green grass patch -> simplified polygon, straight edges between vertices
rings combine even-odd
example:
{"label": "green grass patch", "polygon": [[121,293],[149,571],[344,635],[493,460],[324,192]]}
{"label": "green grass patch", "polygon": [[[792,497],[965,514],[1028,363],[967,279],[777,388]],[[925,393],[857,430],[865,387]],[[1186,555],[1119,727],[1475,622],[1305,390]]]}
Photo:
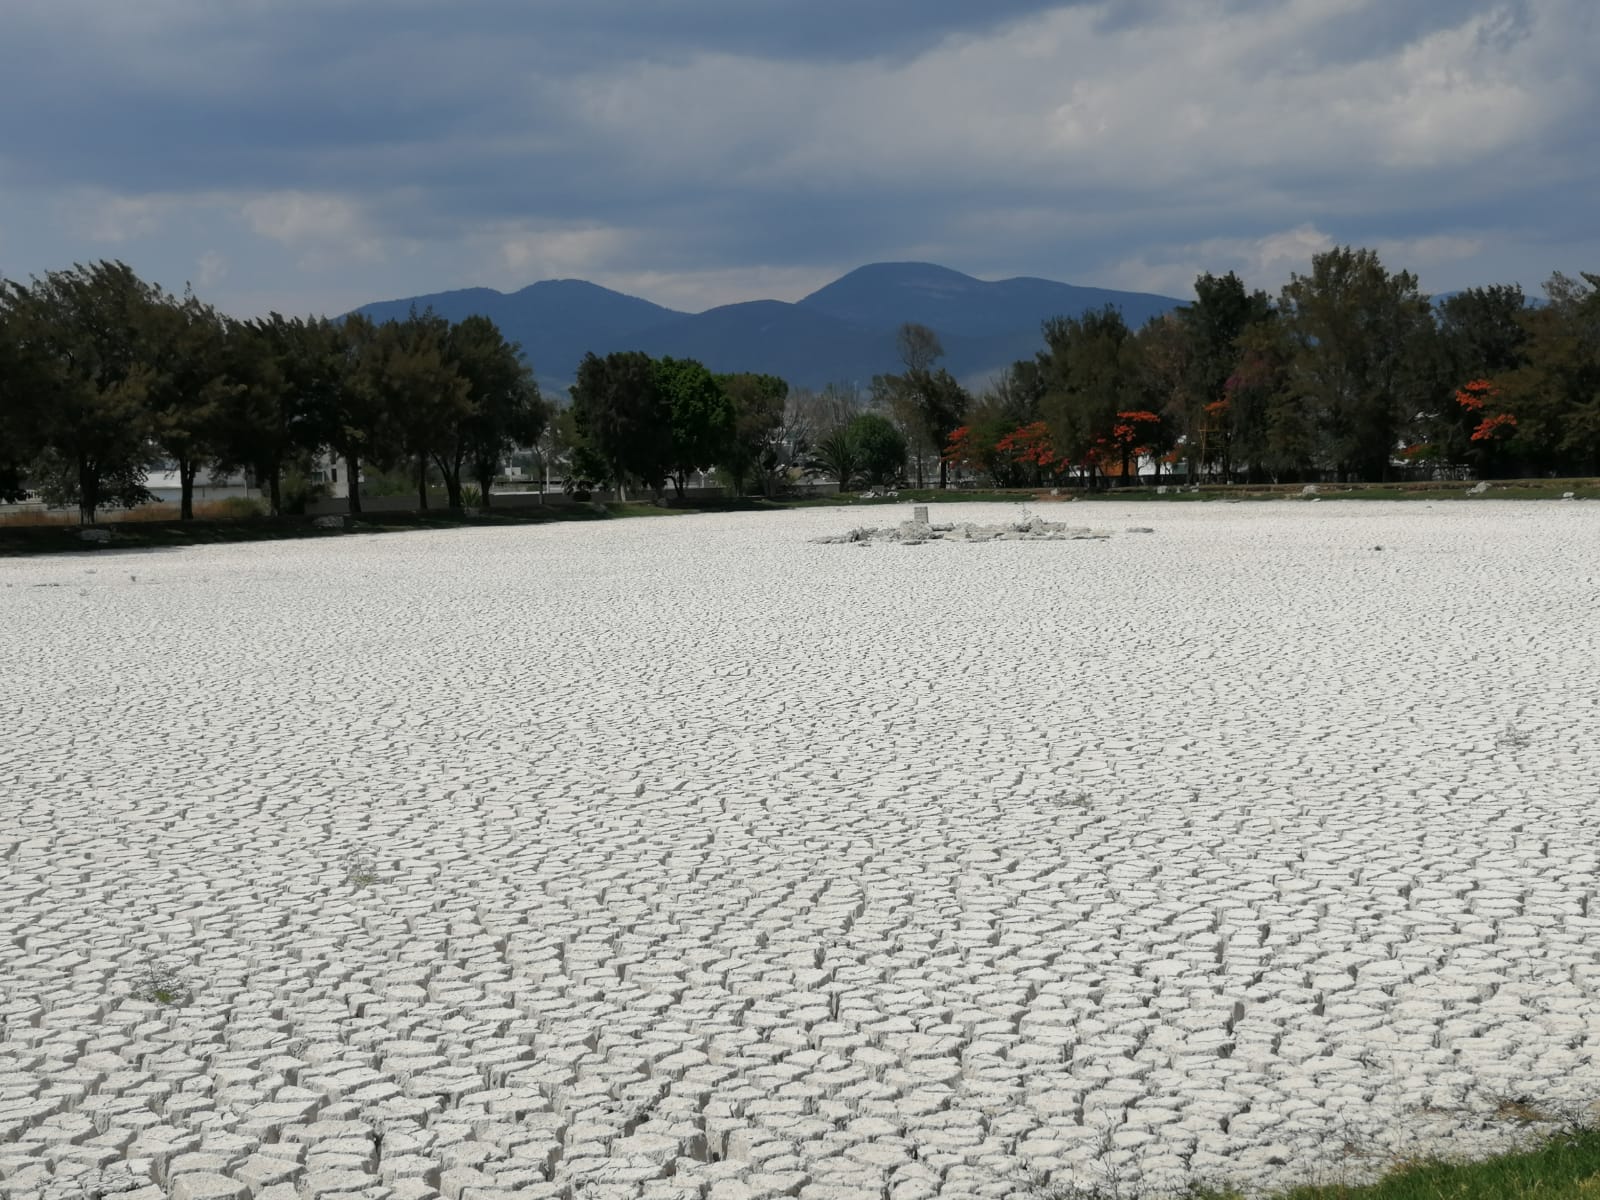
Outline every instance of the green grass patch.
{"label": "green grass patch", "polygon": [[[1377,1182],[1366,1185],[1320,1185],[1297,1188],[1277,1195],[1274,1200],[1600,1200],[1600,1130],[1580,1130],[1561,1133],[1533,1149],[1476,1162],[1422,1162],[1402,1165]],[[1191,1200],[1242,1200],[1241,1193],[1198,1191],[1191,1193]]]}

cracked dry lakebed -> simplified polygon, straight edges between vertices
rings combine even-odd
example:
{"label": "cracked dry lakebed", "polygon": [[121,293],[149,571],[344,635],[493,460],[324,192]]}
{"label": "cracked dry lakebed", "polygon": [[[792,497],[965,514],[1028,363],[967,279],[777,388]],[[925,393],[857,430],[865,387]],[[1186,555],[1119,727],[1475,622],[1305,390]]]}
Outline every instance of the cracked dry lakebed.
{"label": "cracked dry lakebed", "polygon": [[[1027,1197],[1075,1187],[1143,1196],[1198,1180],[1250,1190],[1374,1172],[1397,1153],[1491,1153],[1527,1134],[1505,1114],[1568,1116],[1600,1099],[1600,599],[1600,504],[1039,505],[1114,531],[1106,540],[845,547],[812,544],[859,519],[843,508],[423,533],[0,561],[0,647],[7,710],[0,751],[0,1196],[394,1200]],[[950,503],[938,519],[992,525],[1016,519],[1015,507]]]}

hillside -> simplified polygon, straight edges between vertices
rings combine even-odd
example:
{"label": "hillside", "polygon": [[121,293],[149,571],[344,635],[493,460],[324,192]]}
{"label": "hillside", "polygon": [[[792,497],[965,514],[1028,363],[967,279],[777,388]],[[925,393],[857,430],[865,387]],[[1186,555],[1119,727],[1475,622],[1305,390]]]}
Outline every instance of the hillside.
{"label": "hillside", "polygon": [[1041,347],[1040,324],[1052,316],[1072,316],[1108,304],[1118,307],[1134,327],[1183,303],[1170,297],[1083,287],[1030,277],[986,282],[931,263],[881,263],[861,267],[795,303],[763,299],[718,307],[698,314],[682,313],[581,280],[544,281],[510,294],[476,288],[374,303],[357,310],[378,319],[403,316],[414,306],[457,320],[473,313],[489,316],[523,348],[543,384],[564,388],[585,353],[637,349],[655,355],[697,358],[716,371],[763,371],[783,376],[794,386],[820,387],[832,381],[866,384],[874,374],[896,371],[895,332],[906,322],[924,323],[939,332],[948,352],[944,365],[964,380],[978,380]]}

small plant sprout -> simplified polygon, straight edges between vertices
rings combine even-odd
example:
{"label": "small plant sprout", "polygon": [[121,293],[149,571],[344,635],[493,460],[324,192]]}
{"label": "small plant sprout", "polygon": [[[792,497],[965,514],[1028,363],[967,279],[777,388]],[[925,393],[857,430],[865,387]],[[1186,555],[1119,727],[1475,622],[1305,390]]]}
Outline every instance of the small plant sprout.
{"label": "small plant sprout", "polygon": [[379,881],[376,859],[368,852],[358,848],[348,852],[340,861],[341,868],[344,872],[344,882],[349,886],[358,890],[369,886]]}
{"label": "small plant sprout", "polygon": [[1531,735],[1517,728],[1515,724],[1508,720],[1506,724],[1496,739],[1496,745],[1501,748],[1514,750],[1526,748],[1532,741]]}
{"label": "small plant sprout", "polygon": [[153,954],[147,953],[131,992],[134,998],[162,1006],[181,1006],[188,1003],[193,997],[193,991],[175,960],[159,959]]}

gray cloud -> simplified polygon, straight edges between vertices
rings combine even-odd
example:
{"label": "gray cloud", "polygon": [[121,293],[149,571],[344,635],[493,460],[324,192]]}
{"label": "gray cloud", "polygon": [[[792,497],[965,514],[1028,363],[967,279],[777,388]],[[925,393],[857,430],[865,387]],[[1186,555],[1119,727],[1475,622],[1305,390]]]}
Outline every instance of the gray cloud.
{"label": "gray cloud", "polygon": [[983,275],[1024,272],[1090,283],[1182,289],[1192,267],[1286,273],[1287,253],[1327,239],[1375,244],[1425,257],[1424,282],[1443,288],[1513,274],[1524,281],[1595,265],[1588,201],[1597,182],[1591,63],[1600,57],[1600,29],[1589,0],[1132,0],[1054,5],[1028,0],[809,1],[655,0],[283,0],[271,5],[217,5],[201,0],[19,0],[0,46],[0,77],[27,102],[0,106],[0,269],[15,275],[111,253],[164,280],[205,277],[225,305],[336,308],[369,298],[479,283],[512,287],[549,275],[584,275],[682,304],[801,291],[867,259],[929,257]]}

